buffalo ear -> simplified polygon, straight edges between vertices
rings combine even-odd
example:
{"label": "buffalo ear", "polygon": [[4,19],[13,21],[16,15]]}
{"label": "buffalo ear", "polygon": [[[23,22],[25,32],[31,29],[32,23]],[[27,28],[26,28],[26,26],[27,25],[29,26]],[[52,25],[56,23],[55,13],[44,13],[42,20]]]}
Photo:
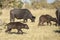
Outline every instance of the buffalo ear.
{"label": "buffalo ear", "polygon": [[32,16],[32,18],[37,18],[34,16]]}

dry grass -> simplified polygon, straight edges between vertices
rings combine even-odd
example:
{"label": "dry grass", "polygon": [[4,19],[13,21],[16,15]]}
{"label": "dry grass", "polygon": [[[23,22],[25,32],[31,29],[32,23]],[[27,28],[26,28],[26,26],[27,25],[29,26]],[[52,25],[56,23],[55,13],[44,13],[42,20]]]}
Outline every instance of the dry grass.
{"label": "dry grass", "polygon": [[[49,26],[45,25],[47,26],[39,26],[38,28],[38,21],[39,23],[38,19],[40,15],[44,14],[48,14],[54,17],[55,17],[55,11],[57,10],[53,9],[43,9],[39,10],[41,9],[35,10],[30,9],[30,10],[35,17],[36,15],[36,19],[35,23],[30,22],[30,20],[28,20],[27,24],[28,24],[30,29],[29,30],[23,29],[24,32],[27,32],[22,35],[20,34],[14,34],[16,33],[11,34],[5,33],[6,28],[5,30],[4,28],[5,26],[4,25],[0,26],[0,29],[3,29],[1,30],[0,31],[0,40],[60,40],[60,34],[58,33],[53,32],[56,30],[58,30],[58,27],[54,26],[55,25]],[[7,23],[9,22],[9,15],[10,17],[9,13],[9,9],[3,9],[3,11],[2,9],[3,13],[0,17],[0,20],[1,18],[4,23],[4,20],[6,24]],[[17,30],[12,30],[12,32],[17,32]],[[17,20],[16,19],[16,21],[17,21]]]}

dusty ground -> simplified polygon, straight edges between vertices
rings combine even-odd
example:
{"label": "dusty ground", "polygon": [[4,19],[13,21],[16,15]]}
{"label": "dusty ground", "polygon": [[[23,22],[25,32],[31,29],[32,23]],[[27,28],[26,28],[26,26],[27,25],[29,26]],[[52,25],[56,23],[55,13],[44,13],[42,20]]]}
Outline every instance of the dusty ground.
{"label": "dusty ground", "polygon": [[[28,24],[30,29],[29,30],[23,29],[23,30],[25,33],[23,35],[14,33],[18,31],[16,29],[12,30],[12,34],[5,33],[6,28],[4,28],[5,26],[4,25],[0,26],[0,40],[60,40],[60,33],[54,31],[59,30],[59,28],[53,25],[51,26],[46,26],[48,25],[44,26],[39,26],[38,28],[38,21],[39,23],[38,19],[40,15],[44,14],[48,14],[54,17],[57,17],[55,15],[55,11],[57,10],[53,9],[42,9],[34,10],[30,9],[30,10],[35,17],[36,15],[36,19],[34,23],[30,22],[30,20],[28,20],[27,24]],[[9,18],[10,20],[9,15],[10,17],[9,12],[10,9],[4,9],[2,10],[3,14],[0,16],[0,20],[1,18],[3,22],[8,23],[9,23]],[[15,20],[18,21],[23,21],[21,20]]]}

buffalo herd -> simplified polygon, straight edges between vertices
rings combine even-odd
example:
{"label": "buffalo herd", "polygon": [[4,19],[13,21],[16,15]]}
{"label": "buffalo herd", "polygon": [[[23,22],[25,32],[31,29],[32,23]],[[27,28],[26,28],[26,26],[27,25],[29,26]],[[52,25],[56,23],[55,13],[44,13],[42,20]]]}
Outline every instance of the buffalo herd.
{"label": "buffalo herd", "polygon": [[[23,29],[29,29],[29,26],[27,24],[23,24],[28,21],[29,18],[31,21],[31,22],[35,22],[36,17],[33,15],[32,14],[28,9],[13,9],[11,10],[10,11],[10,23],[6,24],[7,28],[5,32],[9,32],[13,29],[17,29],[19,31],[16,33],[23,33],[21,29],[25,28]],[[52,22],[51,21],[55,22],[56,27],[57,26],[60,26],[60,9],[57,9],[55,15],[56,13],[56,18],[53,17],[47,14],[43,15],[42,14],[39,18],[38,26],[42,25],[43,27],[44,23],[47,23],[47,25],[52,25]],[[15,18],[18,19],[23,19],[23,23],[19,22],[15,22]]]}

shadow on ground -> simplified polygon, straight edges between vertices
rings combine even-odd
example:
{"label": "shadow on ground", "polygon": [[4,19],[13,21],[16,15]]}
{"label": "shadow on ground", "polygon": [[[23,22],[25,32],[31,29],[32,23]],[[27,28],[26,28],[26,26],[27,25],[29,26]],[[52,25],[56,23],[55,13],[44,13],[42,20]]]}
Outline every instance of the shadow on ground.
{"label": "shadow on ground", "polygon": [[56,33],[60,33],[60,30],[55,30],[54,32]]}
{"label": "shadow on ground", "polygon": [[[8,34],[21,34],[21,33],[12,32],[8,32]],[[22,34],[26,34],[28,33],[23,32]]]}

